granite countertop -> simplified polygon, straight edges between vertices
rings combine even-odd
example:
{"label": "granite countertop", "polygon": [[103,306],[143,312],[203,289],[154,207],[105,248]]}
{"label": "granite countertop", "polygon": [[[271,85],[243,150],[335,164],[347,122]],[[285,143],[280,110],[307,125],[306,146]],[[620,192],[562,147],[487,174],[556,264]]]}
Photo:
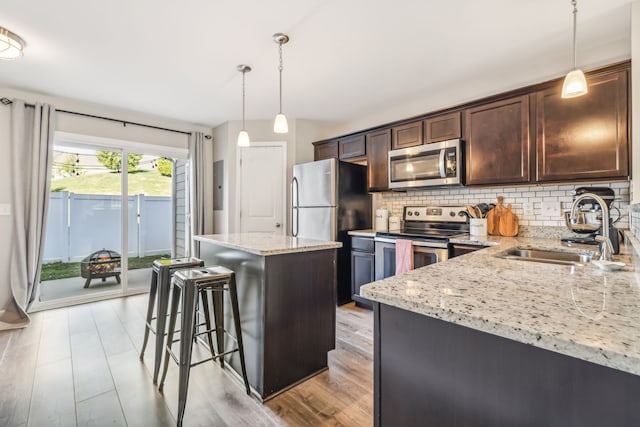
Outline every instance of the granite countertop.
{"label": "granite countertop", "polygon": [[211,243],[230,248],[237,249],[257,255],[264,256],[332,249],[341,248],[343,243],[338,242],[314,240],[315,239],[298,238],[290,236],[274,235],[267,233],[257,233],[218,234],[193,236],[196,241]]}
{"label": "granite countertop", "polygon": [[601,270],[591,263],[581,267],[502,259],[493,255],[513,246],[525,246],[572,251],[578,250],[562,246],[558,239],[488,237],[486,241],[495,245],[450,260],[362,286],[360,292],[365,298],[531,345],[631,373],[640,376],[640,259],[638,255],[640,244],[630,233],[626,233],[626,242],[616,259],[628,264],[621,271],[609,272]]}

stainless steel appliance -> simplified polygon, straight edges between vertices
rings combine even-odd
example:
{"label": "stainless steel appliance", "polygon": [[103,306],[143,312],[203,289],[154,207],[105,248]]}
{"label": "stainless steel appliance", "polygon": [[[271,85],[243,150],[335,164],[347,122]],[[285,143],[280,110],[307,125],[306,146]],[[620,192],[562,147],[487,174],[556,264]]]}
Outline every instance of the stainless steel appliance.
{"label": "stainless steel appliance", "polygon": [[350,257],[351,241],[348,231],[358,229],[370,229],[372,225],[371,197],[368,193],[367,180],[367,166],[338,161],[334,158],[319,161],[294,165],[292,183],[292,236],[297,237],[329,241],[340,241],[344,245],[338,250],[337,269],[337,303],[342,304],[351,301]]}
{"label": "stainless steel appliance", "polygon": [[468,235],[469,231],[468,217],[465,206],[406,206],[403,213],[403,225],[400,232],[377,232],[375,239],[375,278],[378,280],[395,275],[396,264],[395,243],[397,239],[408,239],[412,241],[414,261],[414,268],[420,267],[444,261],[449,258],[449,237]]}
{"label": "stainless steel appliance", "polygon": [[399,190],[432,186],[459,185],[463,183],[462,141],[457,139],[421,145],[402,149],[392,150],[388,153],[389,189]]}
{"label": "stainless steel appliance", "polygon": [[[568,245],[579,244],[596,245],[600,245],[600,240],[597,236],[602,236],[606,234],[611,243],[613,252],[615,254],[619,253],[619,247],[620,239],[618,230],[614,225],[620,218],[620,210],[612,205],[615,200],[615,194],[614,190],[608,187],[579,187],[574,192],[574,202],[577,201],[577,210],[573,217],[569,211],[564,213],[565,217],[565,222],[570,231],[577,233],[585,234],[584,238],[572,236],[561,239],[562,242]],[[607,214],[613,210],[617,210],[618,218],[614,219],[608,218],[607,230],[604,229],[603,218],[603,212],[606,208]],[[604,210],[600,202],[590,195],[598,196],[605,203]]]}

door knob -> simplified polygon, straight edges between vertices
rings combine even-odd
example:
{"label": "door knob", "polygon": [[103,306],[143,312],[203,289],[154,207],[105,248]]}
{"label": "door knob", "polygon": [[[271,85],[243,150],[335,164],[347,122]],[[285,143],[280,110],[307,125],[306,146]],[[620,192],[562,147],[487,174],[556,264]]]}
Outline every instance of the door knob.
{"label": "door knob", "polygon": [[282,227],[281,226],[281,224],[280,223],[276,223],[276,228]]}

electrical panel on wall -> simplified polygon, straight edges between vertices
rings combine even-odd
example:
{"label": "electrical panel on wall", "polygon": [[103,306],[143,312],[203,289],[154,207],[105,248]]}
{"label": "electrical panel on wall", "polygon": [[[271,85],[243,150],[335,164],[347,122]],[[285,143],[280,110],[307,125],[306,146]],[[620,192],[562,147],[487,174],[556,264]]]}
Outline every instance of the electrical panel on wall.
{"label": "electrical panel on wall", "polygon": [[224,210],[223,195],[223,179],[224,181],[223,172],[223,160],[213,162],[213,210]]}

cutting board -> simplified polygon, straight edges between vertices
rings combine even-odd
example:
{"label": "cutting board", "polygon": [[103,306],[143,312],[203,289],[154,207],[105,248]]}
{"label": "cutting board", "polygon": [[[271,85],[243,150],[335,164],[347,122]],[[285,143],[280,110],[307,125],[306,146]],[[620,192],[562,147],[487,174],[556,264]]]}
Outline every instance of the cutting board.
{"label": "cutting board", "polygon": [[503,204],[502,206],[503,201],[503,197],[499,195],[498,200],[498,204],[492,209],[488,212],[486,216],[487,220],[487,228],[488,234],[493,235],[500,235],[499,224],[500,226],[500,220],[501,214],[504,209]]}
{"label": "cutting board", "polygon": [[499,234],[503,236],[512,237],[518,235],[518,228],[519,224],[518,217],[512,211],[511,205],[508,205],[502,212],[499,219]]}

